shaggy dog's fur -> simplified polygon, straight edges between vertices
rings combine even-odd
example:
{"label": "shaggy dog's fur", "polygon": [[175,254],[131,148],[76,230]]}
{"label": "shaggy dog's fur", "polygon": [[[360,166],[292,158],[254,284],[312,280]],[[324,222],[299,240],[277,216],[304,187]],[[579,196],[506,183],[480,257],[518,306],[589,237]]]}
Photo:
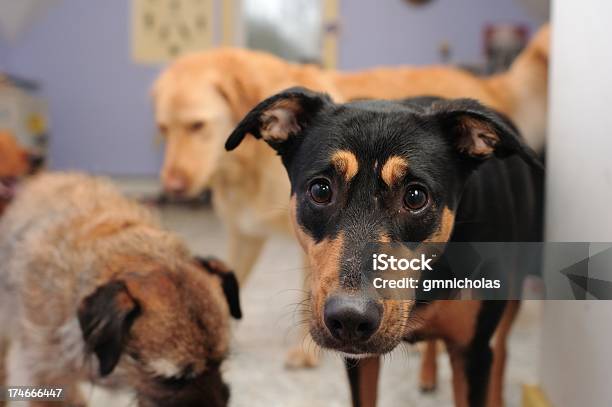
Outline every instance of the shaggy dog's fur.
{"label": "shaggy dog's fur", "polygon": [[228,350],[228,308],[218,273],[207,272],[176,236],[161,229],[152,215],[140,205],[124,198],[109,182],[76,174],[47,174],[37,176],[25,184],[0,223],[0,340],[0,355],[5,355],[10,343],[11,361],[20,365],[9,367],[8,372],[23,372],[27,377],[11,377],[11,385],[64,387],[69,405],[84,405],[76,385],[79,380],[90,379],[101,384],[122,383],[135,389],[140,406],[179,406],[202,405],[205,399],[212,406],[226,406],[228,390],[222,381],[219,367]]}

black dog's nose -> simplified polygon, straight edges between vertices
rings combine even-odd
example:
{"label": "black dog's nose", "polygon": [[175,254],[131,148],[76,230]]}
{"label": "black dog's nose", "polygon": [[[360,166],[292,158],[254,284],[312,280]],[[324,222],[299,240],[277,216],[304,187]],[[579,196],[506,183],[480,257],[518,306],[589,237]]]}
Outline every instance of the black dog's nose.
{"label": "black dog's nose", "polygon": [[324,308],[324,321],[328,329],[335,338],[344,341],[365,341],[371,337],[377,330],[380,326],[382,314],[381,306],[376,301],[355,296],[349,295],[333,295],[326,300]]}

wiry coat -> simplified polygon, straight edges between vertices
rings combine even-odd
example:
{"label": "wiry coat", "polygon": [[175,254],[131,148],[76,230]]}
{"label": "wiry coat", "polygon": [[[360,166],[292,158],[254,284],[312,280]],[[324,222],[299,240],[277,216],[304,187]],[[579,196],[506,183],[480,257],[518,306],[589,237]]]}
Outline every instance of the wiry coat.
{"label": "wiry coat", "polygon": [[[185,245],[174,235],[161,229],[153,215],[142,206],[123,197],[110,182],[77,174],[48,174],[36,177],[26,184],[0,223],[0,321],[3,339],[0,345],[13,340],[18,352],[19,369],[29,373],[23,384],[62,384],[69,386],[78,379],[98,377],[98,364],[84,339],[78,315],[86,299],[107,283],[120,281],[129,293],[127,302],[134,301],[138,310],[115,375],[125,375],[127,383],[141,390],[151,387],[149,379],[193,377],[209,369],[208,361],[213,360],[217,368],[227,351],[228,335],[228,311],[218,279],[197,266]],[[110,318],[114,310],[108,308],[100,318]],[[117,301],[118,309],[125,305],[125,300]]]}

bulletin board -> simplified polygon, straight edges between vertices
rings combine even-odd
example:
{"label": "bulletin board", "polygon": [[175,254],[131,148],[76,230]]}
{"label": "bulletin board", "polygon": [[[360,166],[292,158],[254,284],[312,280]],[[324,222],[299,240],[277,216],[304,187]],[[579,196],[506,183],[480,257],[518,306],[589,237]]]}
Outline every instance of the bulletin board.
{"label": "bulletin board", "polygon": [[209,49],[213,43],[213,0],[132,0],[132,53],[134,61],[142,63],[155,63],[166,62],[184,53]]}

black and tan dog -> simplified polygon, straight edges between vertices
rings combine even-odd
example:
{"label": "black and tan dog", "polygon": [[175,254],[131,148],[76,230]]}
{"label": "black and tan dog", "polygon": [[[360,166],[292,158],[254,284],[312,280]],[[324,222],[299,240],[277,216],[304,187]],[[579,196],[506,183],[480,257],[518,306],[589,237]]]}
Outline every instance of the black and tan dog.
{"label": "black and tan dog", "polygon": [[[237,280],[219,261],[192,257],[185,244],[175,235],[162,229],[150,212],[137,203],[125,198],[107,181],[78,174],[49,173],[37,176],[24,184],[0,223],[0,380],[9,346],[11,357],[7,357],[10,385],[64,387],[66,399],[62,405],[77,406],[86,405],[77,387],[78,381],[89,380],[101,385],[123,385],[135,391],[138,405],[143,407],[168,406],[198,406],[221,407],[227,405],[229,390],[223,381],[220,369],[229,347],[229,315],[240,317]],[[30,406],[48,405],[31,401]]]}
{"label": "black and tan dog", "polygon": [[[502,380],[505,356],[505,339],[518,306],[518,302],[496,301],[433,301],[421,306],[414,301],[381,300],[368,296],[362,288],[363,251],[370,242],[527,241],[540,240],[539,189],[542,175],[541,166],[533,152],[524,144],[513,125],[500,115],[472,100],[444,100],[436,98],[418,98],[401,102],[369,101],[335,104],[329,97],[300,88],[293,88],[264,100],[242,120],[227,141],[226,148],[231,151],[249,134],[265,140],[281,157],[291,183],[291,209],[296,233],[313,267],[312,278],[310,332],[317,343],[353,358],[384,354],[394,349],[402,341],[440,338],[445,342],[452,364],[455,401],[456,406],[502,405]],[[349,369],[354,406],[375,405],[378,358],[369,358]],[[497,329],[499,334],[492,352],[490,341]]]}

